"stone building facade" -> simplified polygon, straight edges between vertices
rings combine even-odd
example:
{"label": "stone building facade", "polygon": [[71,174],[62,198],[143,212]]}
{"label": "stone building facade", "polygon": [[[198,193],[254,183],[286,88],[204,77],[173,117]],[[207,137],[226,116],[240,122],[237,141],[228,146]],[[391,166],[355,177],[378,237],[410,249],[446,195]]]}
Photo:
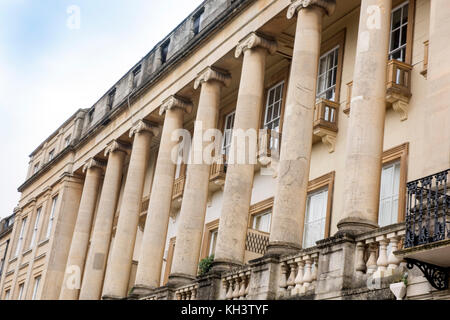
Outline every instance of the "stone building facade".
{"label": "stone building facade", "polygon": [[[64,299],[68,300],[129,299],[396,299],[448,299],[450,196],[448,188],[450,161],[450,61],[446,55],[450,50],[450,4],[445,0],[206,0],[111,88],[92,108],[78,110],[31,154],[27,180],[18,188],[22,195],[9,231],[0,233],[0,255],[2,259],[0,299]],[[216,149],[207,149],[214,141]],[[183,140],[175,135],[184,132]]]}

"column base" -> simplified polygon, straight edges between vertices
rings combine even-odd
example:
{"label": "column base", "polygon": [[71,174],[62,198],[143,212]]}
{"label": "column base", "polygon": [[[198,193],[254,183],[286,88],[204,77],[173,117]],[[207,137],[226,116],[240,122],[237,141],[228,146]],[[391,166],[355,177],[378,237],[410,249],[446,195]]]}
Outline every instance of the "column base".
{"label": "column base", "polygon": [[297,253],[301,250],[301,246],[296,244],[283,242],[270,242],[267,248],[266,255],[265,253],[264,257],[278,257],[288,255],[292,255]]}
{"label": "column base", "polygon": [[339,231],[335,234],[345,233],[354,236],[379,228],[378,224],[369,220],[355,217],[348,217],[350,218],[345,218],[339,221],[337,225]]}
{"label": "column base", "polygon": [[132,289],[130,295],[129,293],[129,298],[135,299],[139,299],[138,298],[150,295],[154,290],[155,288],[143,285],[134,285]]}
{"label": "column base", "polygon": [[169,277],[167,285],[170,288],[177,288],[191,283],[196,280],[196,277],[181,273],[173,273],[175,274],[170,274]]}
{"label": "column base", "polygon": [[239,262],[233,261],[223,260],[219,259],[221,260],[214,260],[211,268],[210,273],[220,273],[230,271],[235,268],[238,268],[243,266],[243,264]]}

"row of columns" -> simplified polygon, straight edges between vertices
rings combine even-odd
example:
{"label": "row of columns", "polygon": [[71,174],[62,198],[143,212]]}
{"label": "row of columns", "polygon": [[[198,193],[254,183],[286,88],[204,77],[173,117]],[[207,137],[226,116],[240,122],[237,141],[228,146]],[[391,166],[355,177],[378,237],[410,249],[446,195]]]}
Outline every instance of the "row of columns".
{"label": "row of columns", "polygon": [[[116,299],[126,297],[130,274],[145,176],[152,138],[158,134],[158,127],[141,120],[129,133],[134,139],[113,248],[109,249],[113,222],[121,181],[124,160],[128,147],[115,140],[106,150],[108,160],[89,252],[88,245],[101,177],[102,168],[105,164],[92,159],[86,166],[86,179],[66,269],[76,266],[82,279],[80,290],[67,287],[71,274],[67,272],[60,299],[100,299]],[[303,220],[306,204],[313,134],[312,130],[323,16],[333,14],[335,7],[335,0],[297,0],[288,8],[288,18],[298,17],[286,104],[283,136],[268,250],[270,254],[286,254],[301,248]],[[344,218],[338,226],[340,230],[360,230],[376,227],[384,120],[386,64],[391,0],[362,0],[359,37],[358,41],[346,158],[353,169],[346,173]],[[182,97],[172,96],[161,104],[160,114],[165,116],[141,248],[133,293],[141,296],[160,286],[160,276],[166,240],[175,171],[175,165],[171,158],[171,152],[178,142],[172,140],[172,133],[183,126],[183,114],[192,112],[192,104]],[[188,165],[186,182],[169,285],[178,286],[196,277],[207,202],[210,164],[203,162]],[[253,164],[232,164],[228,166],[224,190],[223,203],[213,268],[220,271],[243,263],[254,170]],[[259,130],[259,119],[263,104],[265,64],[267,55],[276,52],[276,41],[264,35],[253,32],[239,42],[235,53],[236,59],[243,54],[242,70],[236,110],[234,130]],[[194,158],[199,159],[209,141],[202,141],[205,130],[216,128],[222,88],[230,82],[228,71],[210,67],[200,73],[194,85],[195,89],[201,88],[192,151]],[[244,151],[237,148],[237,138],[233,135],[231,153],[244,152],[250,161],[249,150],[256,150],[256,146],[248,146]],[[109,250],[110,259],[107,269],[106,264]]]}

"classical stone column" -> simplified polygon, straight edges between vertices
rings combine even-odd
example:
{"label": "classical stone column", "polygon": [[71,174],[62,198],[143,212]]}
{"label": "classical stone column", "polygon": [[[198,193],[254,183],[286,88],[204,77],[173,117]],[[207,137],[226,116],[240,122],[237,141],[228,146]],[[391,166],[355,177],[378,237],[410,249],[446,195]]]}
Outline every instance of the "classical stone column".
{"label": "classical stone column", "polygon": [[152,138],[160,133],[157,127],[142,120],[130,129],[130,137],[134,138],[124,191],[113,246],[111,252],[111,258],[106,273],[103,292],[103,299],[116,299],[126,297],[131,269],[136,236],[138,226],[140,209],[142,201],[142,197],[146,171],[148,163]]}
{"label": "classical stone column", "polygon": [[183,128],[183,114],[192,112],[192,105],[187,99],[177,96],[171,96],[163,102],[160,108],[160,115],[165,114],[165,118],[154,176],[152,191],[150,195],[149,205],[140,252],[135,284],[133,294],[144,294],[154,288],[159,287],[162,262],[165,248],[168,224],[169,220],[172,195],[176,164],[171,158],[172,150],[180,143],[172,138],[175,131]]}
{"label": "classical stone column", "polygon": [[105,155],[108,159],[103,186],[101,194],[93,231],[91,239],[91,244],[85,266],[85,268],[79,298],[81,300],[100,300],[109,249],[111,240],[113,222],[120,190],[122,178],[124,161],[130,147],[114,139],[105,150]]}
{"label": "classical stone column", "polygon": [[289,20],[297,14],[297,23],[291,69],[286,102],[278,177],[275,195],[273,213],[268,252],[275,254],[289,253],[301,247],[309,177],[313,132],[313,121],[316,98],[316,89],[321,42],[322,22],[324,13],[330,15],[334,12],[336,4],[334,0],[324,1],[315,0],[311,1],[297,0],[292,3],[288,10],[288,15]]}
{"label": "classical stone column", "polygon": [[344,184],[344,203],[343,218],[338,224],[338,230],[353,233],[366,231],[377,227],[381,170],[383,146],[386,100],[386,81],[391,5],[392,0],[362,0],[354,75],[350,115],[347,139],[346,157],[345,158],[346,168]]}
{"label": "classical stone column", "polygon": [[66,266],[66,271],[63,282],[59,299],[62,300],[74,300],[78,299],[81,278],[88,249],[89,239],[95,210],[97,202],[97,198],[104,166],[104,163],[93,158],[87,161],[82,171],[86,172],[86,176],[77,217],[76,222]]}
{"label": "classical stone column", "polygon": [[[175,247],[174,256],[172,264],[172,271],[169,278],[169,285],[177,285],[192,279],[197,275],[198,263],[204,225],[208,194],[208,188],[210,172],[210,163],[204,162],[208,160],[203,158],[203,152],[208,145],[212,143],[211,141],[203,141],[204,134],[207,130],[216,128],[220,103],[221,87],[229,84],[231,78],[227,72],[210,67],[200,73],[195,82],[194,87],[196,89],[201,86],[199,102],[192,146],[192,152],[194,161],[188,165],[186,182],[176,236],[177,242]],[[202,162],[197,163],[197,159]]]}
{"label": "classical stone column", "polygon": [[[256,157],[256,147],[259,128],[259,123],[263,100],[265,67],[267,53],[274,53],[276,49],[276,42],[271,40],[260,34],[252,32],[238,44],[235,54],[236,59],[243,53],[243,62],[236,112],[230,155],[236,161],[228,164],[224,191],[222,212],[220,218],[218,237],[215,254],[214,269],[219,270],[229,269],[233,265],[244,263],[245,244],[254,173],[254,165],[250,160]],[[235,133],[246,133],[249,138],[246,145],[242,145],[242,141]],[[246,161],[237,161],[243,154]]]}

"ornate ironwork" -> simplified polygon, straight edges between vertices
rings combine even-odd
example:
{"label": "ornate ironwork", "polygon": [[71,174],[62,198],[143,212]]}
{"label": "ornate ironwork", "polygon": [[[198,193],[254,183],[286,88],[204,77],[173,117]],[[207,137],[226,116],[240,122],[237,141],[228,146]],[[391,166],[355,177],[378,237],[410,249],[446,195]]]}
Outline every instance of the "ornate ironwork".
{"label": "ornate ironwork", "polygon": [[426,244],[450,238],[450,193],[447,184],[449,180],[449,175],[450,169],[407,183],[407,192],[408,196],[407,201],[405,222],[406,226],[405,244],[405,248]]}
{"label": "ornate ironwork", "polygon": [[407,266],[408,269],[412,269],[415,265],[421,270],[425,277],[428,281],[435,289],[440,290],[445,290],[449,288],[449,273],[450,269],[441,267],[413,259],[406,258]]}

